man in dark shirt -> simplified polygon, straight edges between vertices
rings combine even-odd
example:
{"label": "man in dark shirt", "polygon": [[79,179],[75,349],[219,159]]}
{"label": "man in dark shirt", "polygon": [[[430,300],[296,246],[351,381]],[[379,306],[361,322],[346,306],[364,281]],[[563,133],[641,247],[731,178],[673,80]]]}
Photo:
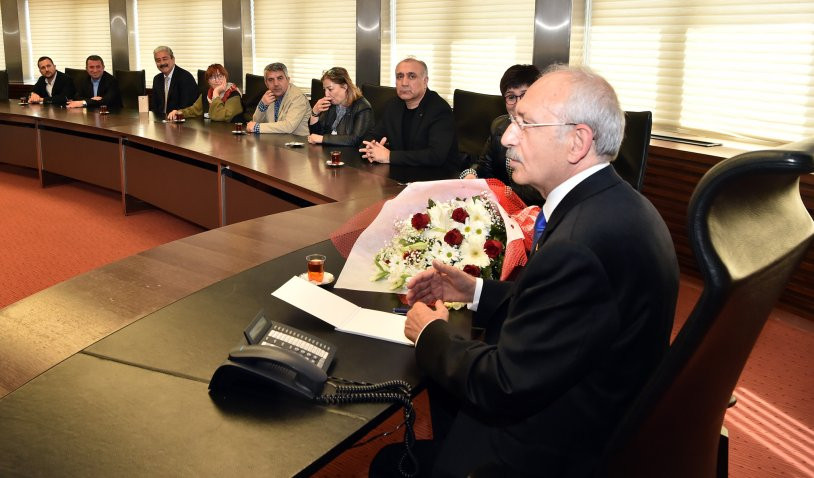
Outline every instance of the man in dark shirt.
{"label": "man in dark shirt", "polygon": [[171,110],[179,110],[191,106],[196,100],[199,94],[197,84],[191,73],[175,65],[174,53],[168,46],[159,46],[154,51],[154,59],[157,67],[161,73],[157,74],[153,80],[151,100],[151,110],[164,119]]}
{"label": "man in dark shirt", "polygon": [[107,106],[111,108],[122,108],[122,102],[117,80],[110,74],[106,72],[103,60],[99,55],[90,55],[86,60],[86,69],[88,76],[80,86],[79,90],[76,95],[76,100],[68,102],[67,107],[72,108]]}
{"label": "man in dark shirt", "polygon": [[378,118],[376,124],[363,143],[364,147],[359,150],[368,161],[398,165],[419,166],[456,167],[458,162],[457,140],[454,127],[454,120],[451,108],[437,93],[427,88],[428,82],[427,66],[424,62],[413,58],[407,58],[399,63],[396,68],[396,87],[398,98],[393,99],[385,108],[382,118]]}
{"label": "man in dark shirt", "polygon": [[75,95],[75,88],[72,79],[65,74],[57,71],[53,61],[50,57],[44,56],[38,59],[37,66],[42,76],[37,80],[29,97],[29,102],[49,104],[50,103],[63,105]]}

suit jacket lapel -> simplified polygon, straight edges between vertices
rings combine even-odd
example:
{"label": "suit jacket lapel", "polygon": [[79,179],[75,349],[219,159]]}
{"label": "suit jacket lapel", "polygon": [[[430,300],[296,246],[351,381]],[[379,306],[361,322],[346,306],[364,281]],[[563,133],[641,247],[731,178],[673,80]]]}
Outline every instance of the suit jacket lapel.
{"label": "suit jacket lapel", "polygon": [[588,198],[608,188],[620,183],[622,180],[615,172],[613,166],[608,166],[585,179],[570,191],[557,206],[548,221],[542,236],[538,244],[538,248],[556,228],[569,211]]}

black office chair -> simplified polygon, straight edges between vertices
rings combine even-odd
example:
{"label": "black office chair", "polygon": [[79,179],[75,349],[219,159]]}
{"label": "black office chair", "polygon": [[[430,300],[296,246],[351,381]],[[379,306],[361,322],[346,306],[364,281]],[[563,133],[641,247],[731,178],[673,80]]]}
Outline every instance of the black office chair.
{"label": "black office chair", "polygon": [[86,70],[84,69],[65,68],[64,73],[70,77],[74,83],[75,91],[80,91],[82,85],[89,77]]}
{"label": "black office chair", "polygon": [[8,74],[6,70],[0,70],[0,100],[9,100],[9,79]]}
{"label": "black office chair", "polygon": [[621,422],[606,451],[604,464],[598,475],[616,477],[699,477],[726,476],[727,438],[721,433],[725,413],[733,390],[750,352],[769,314],[791,275],[804,256],[814,236],[814,223],[799,194],[799,176],[814,172],[814,142],[813,138],[774,149],[742,154],[721,162],[709,170],[698,184],[690,201],[688,224],[689,239],[703,276],[704,288],[701,297],[652,378]]}
{"label": "black office chair", "polygon": [[496,117],[506,114],[505,99],[500,95],[494,95],[478,93],[463,90],[455,89],[453,95],[453,109],[459,152],[462,156],[469,156],[464,160],[464,164],[471,164],[473,159],[478,157],[482,151],[485,142],[489,136],[491,123]]}
{"label": "black office chair", "polygon": [[245,76],[245,92],[242,97],[244,109],[244,117],[246,121],[251,121],[252,118],[258,104],[263,95],[268,89],[265,84],[263,76],[256,75],[247,73]]}
{"label": "black office chair", "polygon": [[322,82],[318,79],[312,78],[311,82],[310,103],[312,108],[318,100],[325,96]]}
{"label": "black office chair", "polygon": [[374,118],[377,122],[383,115],[384,108],[389,101],[397,97],[396,89],[394,87],[374,85],[364,84],[361,88],[363,95],[370,103],[374,113]]}
{"label": "black office chair", "polygon": [[146,95],[146,79],[145,70],[130,71],[128,70],[114,70],[114,77],[117,79],[122,100],[123,108],[134,109],[138,109],[138,97]]}
{"label": "black office chair", "polygon": [[652,114],[649,110],[641,112],[625,112],[625,124],[624,135],[617,158],[612,163],[617,173],[637,190],[641,191],[644,180],[652,126]]}

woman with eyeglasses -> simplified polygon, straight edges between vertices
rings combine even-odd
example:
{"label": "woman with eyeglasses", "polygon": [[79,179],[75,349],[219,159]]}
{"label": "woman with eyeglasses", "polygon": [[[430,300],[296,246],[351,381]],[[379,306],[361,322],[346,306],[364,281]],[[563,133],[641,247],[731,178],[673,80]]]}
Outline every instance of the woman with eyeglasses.
{"label": "woman with eyeglasses", "polygon": [[374,123],[373,113],[371,105],[362,95],[361,91],[352,81],[346,69],[341,67],[335,67],[326,71],[321,78],[324,88],[325,96],[316,102],[312,108],[309,124],[310,133],[308,137],[308,143],[344,146],[358,146],[365,135]]}
{"label": "woman with eyeglasses", "polygon": [[511,118],[515,113],[517,102],[522,99],[526,91],[537,79],[540,75],[540,71],[535,65],[522,65],[518,64],[508,68],[500,80],[500,91],[505,100],[508,115],[502,115],[494,119],[491,125],[490,135],[485,144],[481,154],[469,167],[460,174],[460,179],[489,178],[495,178],[500,180],[509,187],[528,205],[542,205],[544,200],[538,191],[528,186],[515,184],[511,178],[512,170],[506,157],[507,150],[501,143],[501,138],[511,122]]}
{"label": "woman with eyeglasses", "polygon": [[199,96],[195,103],[189,107],[179,110],[173,110],[166,115],[168,120],[175,120],[179,112],[186,118],[190,118],[204,116],[213,121],[228,122],[240,122],[242,118],[243,108],[241,100],[241,93],[236,85],[228,81],[228,71],[220,64],[211,64],[205,72],[205,78],[209,86],[207,94]]}

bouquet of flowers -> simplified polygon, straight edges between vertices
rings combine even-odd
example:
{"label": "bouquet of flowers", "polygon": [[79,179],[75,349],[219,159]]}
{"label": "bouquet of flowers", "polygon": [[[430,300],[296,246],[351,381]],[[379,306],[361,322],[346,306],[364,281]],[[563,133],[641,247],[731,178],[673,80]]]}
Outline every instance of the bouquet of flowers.
{"label": "bouquet of flowers", "polygon": [[371,280],[377,281],[387,279],[392,290],[402,289],[409,278],[431,266],[434,259],[456,267],[476,277],[500,278],[506,239],[506,229],[496,205],[492,204],[485,194],[480,195],[440,202],[429,199],[426,210],[395,222],[396,233],[389,243],[376,254],[373,261],[377,271]]}
{"label": "bouquet of flowers", "polygon": [[370,211],[365,211],[350,221],[332,237],[337,248],[347,259],[334,287],[347,289],[391,293],[403,293],[408,278],[430,266],[435,258],[482,277],[505,280],[516,267],[524,265],[527,261],[528,235],[533,228],[534,217],[517,220],[507,212],[506,207],[515,215],[525,207],[520,200],[517,205],[507,200],[506,187],[497,180],[449,180],[411,183],[399,195]]}

